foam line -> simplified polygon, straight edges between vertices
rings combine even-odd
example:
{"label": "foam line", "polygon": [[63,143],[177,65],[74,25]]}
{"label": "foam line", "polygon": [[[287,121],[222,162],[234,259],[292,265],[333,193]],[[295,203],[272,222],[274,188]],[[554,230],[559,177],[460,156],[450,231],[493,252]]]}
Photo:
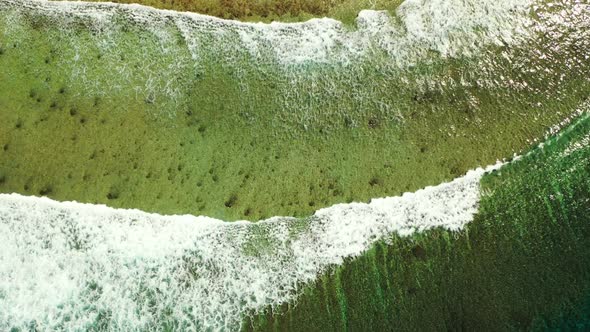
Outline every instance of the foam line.
{"label": "foam line", "polygon": [[68,20],[79,18],[87,20],[103,29],[115,26],[113,18],[121,15],[131,21],[148,26],[158,26],[172,22],[181,32],[194,58],[198,60],[201,47],[211,47],[205,42],[212,39],[216,41],[217,46],[230,48],[239,45],[238,49],[247,51],[255,58],[271,55],[274,60],[283,65],[307,63],[349,63],[372,54],[377,50],[383,51],[390,56],[394,63],[403,66],[414,64],[429,56],[430,52],[435,51],[446,57],[467,56],[477,53],[481,48],[491,44],[516,44],[528,35],[527,28],[531,23],[528,13],[533,0],[406,0],[391,17],[386,11],[362,10],[356,19],[357,27],[353,30],[345,28],[341,22],[328,18],[314,19],[300,23],[247,23],[222,19],[194,13],[160,10],[136,4],[97,3],[85,2],[22,0],[0,0],[0,4],[17,10],[36,11],[44,15],[53,15]]}
{"label": "foam line", "polygon": [[[183,329],[235,330],[246,313],[295,299],[301,285],[311,281],[331,266],[342,263],[344,258],[359,256],[374,243],[396,233],[403,236],[437,227],[458,230],[471,220],[479,202],[479,181],[485,170],[477,169],[451,182],[395,197],[375,199],[368,203],[341,204],[319,210],[311,217],[302,220],[286,217],[276,217],[256,223],[243,221],[230,223],[201,216],[166,216],[134,210],[113,209],[105,206],[70,202],[57,202],[50,199],[9,194],[0,194],[0,329],[4,330],[16,326],[28,326],[33,320],[41,330],[65,329],[69,330],[86,329],[92,324],[105,324],[113,329],[130,330],[155,329],[160,322],[174,321]],[[486,170],[499,168],[499,163]]]}

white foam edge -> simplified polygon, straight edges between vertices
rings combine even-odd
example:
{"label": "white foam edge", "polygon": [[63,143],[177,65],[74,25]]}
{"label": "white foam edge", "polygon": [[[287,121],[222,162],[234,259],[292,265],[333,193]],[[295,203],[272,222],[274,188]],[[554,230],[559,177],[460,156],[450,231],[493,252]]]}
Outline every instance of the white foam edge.
{"label": "white foam edge", "polygon": [[[154,329],[165,311],[186,329],[209,328],[215,330],[236,330],[244,315],[296,299],[301,287],[344,260],[360,255],[379,240],[385,240],[394,234],[406,236],[438,227],[456,231],[462,229],[476,213],[480,196],[479,181],[483,173],[499,168],[502,163],[470,171],[464,176],[450,182],[394,197],[374,199],[369,203],[340,204],[318,210],[307,222],[288,217],[275,217],[255,223],[245,221],[227,222],[202,216],[181,215],[167,216],[135,210],[113,209],[108,206],[56,201],[45,198],[23,196],[16,194],[0,194],[0,327],[24,326],[34,320],[41,329],[85,329],[102,311],[111,313],[108,321],[112,328],[125,330]],[[147,293],[154,298],[155,307],[150,306]],[[98,285],[94,290],[88,284]]]}
{"label": "white foam edge", "polygon": [[427,56],[432,49],[444,57],[471,56],[488,44],[516,44],[528,35],[527,28],[530,24],[529,9],[534,0],[405,0],[391,17],[387,11],[362,10],[358,16],[356,29],[346,29],[341,22],[328,18],[315,18],[305,22],[289,23],[253,23],[228,20],[195,13],[158,9],[137,4],[100,3],[75,1],[15,0],[2,0],[3,3],[40,9],[47,13],[87,16],[98,21],[108,21],[115,11],[123,12],[135,21],[157,25],[171,18],[183,35],[194,59],[199,59],[200,37],[207,31],[218,30],[219,35],[236,33],[239,37],[241,46],[249,51],[252,56],[257,57],[270,49],[278,63],[286,65],[316,62],[350,63],[369,54],[376,47],[386,52],[397,66],[405,66],[415,64]]}

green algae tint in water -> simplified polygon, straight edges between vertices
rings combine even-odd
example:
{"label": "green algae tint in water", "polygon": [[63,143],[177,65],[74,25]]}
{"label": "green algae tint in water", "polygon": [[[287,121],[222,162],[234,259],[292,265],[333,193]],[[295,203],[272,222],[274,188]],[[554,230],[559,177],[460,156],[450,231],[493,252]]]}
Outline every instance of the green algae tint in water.
{"label": "green algae tint in water", "polygon": [[[354,31],[331,20],[318,20],[296,25],[252,25],[128,6],[1,0],[0,7],[0,81],[11,83],[0,86],[0,191],[164,212],[202,214],[226,219],[259,219],[276,214],[302,216],[331,204],[397,194],[458,177],[468,170],[523,150],[551,126],[572,115],[588,96],[589,5],[573,2],[452,1],[406,2],[393,14],[361,11]],[[224,223],[203,218],[162,216],[2,194],[1,220],[3,284],[0,293],[0,326],[65,329],[236,329],[246,312],[242,329],[349,330],[487,329],[549,329],[572,317],[581,316],[588,292],[588,119],[584,118],[558,138],[483,179],[484,198],[479,200],[478,180],[482,170],[429,190],[365,204],[334,206],[305,219],[277,218],[258,223]],[[460,231],[479,207],[479,212],[465,230]]]}
{"label": "green algae tint in water", "polygon": [[344,325],[350,331],[371,330],[387,331],[444,330],[546,330],[564,329],[583,330],[588,329],[588,297],[590,293],[590,117],[586,116],[559,136],[534,149],[530,153],[482,179],[482,188],[486,193],[480,202],[480,209],[473,221],[460,233],[438,230],[406,238],[395,236],[377,244],[359,258],[348,261],[306,288],[296,305],[286,304],[244,321],[243,330],[285,330],[340,331]]}
{"label": "green algae tint in water", "polygon": [[[411,2],[401,6],[391,21],[385,13],[362,12],[355,31],[345,30],[336,21],[319,20],[297,25],[247,25],[187,14],[160,12],[140,7],[82,4],[17,3],[2,1],[0,75],[3,82],[12,82],[0,88],[2,192],[14,192],[168,213],[202,214],[227,220],[244,219],[256,220],[275,215],[307,216],[322,206],[398,194],[452,179],[477,166],[490,164],[523,149],[588,96],[586,12],[578,10],[567,14],[567,20],[555,21],[557,7],[540,6],[534,14],[527,5],[505,1],[494,5],[483,1],[469,16],[461,4],[448,2],[448,16],[437,15],[437,5],[419,6]],[[427,26],[424,17],[431,17],[434,23]],[[558,8],[573,8],[573,4],[565,3]]]}

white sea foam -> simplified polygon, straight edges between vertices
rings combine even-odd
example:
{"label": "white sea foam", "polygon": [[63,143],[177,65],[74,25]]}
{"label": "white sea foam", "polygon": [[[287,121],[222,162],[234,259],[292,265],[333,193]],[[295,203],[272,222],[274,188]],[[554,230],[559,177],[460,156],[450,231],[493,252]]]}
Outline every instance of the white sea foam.
{"label": "white sea foam", "polygon": [[[311,281],[331,266],[342,263],[344,258],[360,255],[378,240],[386,239],[394,233],[405,236],[437,227],[458,230],[471,220],[479,202],[479,181],[485,170],[477,169],[451,182],[395,197],[375,199],[368,203],[341,204],[319,210],[311,217],[305,220],[283,217],[276,217],[256,223],[242,221],[230,223],[205,217],[186,216],[165,216],[134,210],[111,209],[107,206],[53,201],[49,199],[9,194],[0,194],[0,329],[27,325],[34,320],[40,330],[66,329],[70,330],[87,328],[90,323],[102,319],[110,328],[122,330],[154,329],[157,323],[173,319],[184,329],[204,328],[234,330],[246,313],[295,299],[300,286]],[[499,168],[498,164],[487,169]]]}
{"label": "white sea foam", "polygon": [[[172,22],[181,32],[194,58],[198,60],[201,49],[211,47],[246,49],[253,57],[271,56],[279,63],[287,65],[314,62],[346,63],[381,50],[390,56],[394,63],[405,66],[417,63],[434,50],[444,56],[472,55],[484,46],[492,44],[515,44],[528,34],[527,29],[531,22],[528,14],[532,0],[406,0],[392,16],[384,11],[362,10],[357,19],[357,29],[346,29],[341,22],[328,18],[314,19],[301,23],[245,23],[221,19],[199,14],[160,10],[135,4],[131,5],[108,3],[68,2],[52,2],[32,0],[0,0],[0,4],[27,10],[39,9],[43,14],[63,16],[67,20],[78,17],[92,21],[103,28],[108,26],[115,16],[122,15],[137,24],[143,24],[149,27],[153,23]],[[215,40],[213,47],[210,40]]]}

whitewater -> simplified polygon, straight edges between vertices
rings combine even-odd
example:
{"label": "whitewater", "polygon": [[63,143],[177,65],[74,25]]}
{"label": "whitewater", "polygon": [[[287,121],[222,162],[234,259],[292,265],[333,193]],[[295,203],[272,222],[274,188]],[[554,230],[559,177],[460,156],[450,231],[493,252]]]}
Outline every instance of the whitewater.
{"label": "whitewater", "polygon": [[249,23],[222,19],[194,13],[155,9],[144,5],[68,1],[18,0],[1,0],[0,8],[6,7],[13,11],[10,18],[17,27],[22,14],[31,12],[55,18],[65,31],[69,24],[81,20],[89,24],[104,39],[99,42],[108,49],[110,33],[119,27],[121,17],[127,22],[147,28],[162,41],[163,49],[173,39],[169,32],[171,26],[180,32],[195,61],[199,62],[203,51],[218,48],[233,49],[237,52],[247,50],[254,59],[275,62],[282,67],[306,63],[353,63],[374,55],[377,50],[388,54],[393,64],[404,67],[418,63],[430,56],[430,52],[435,51],[444,57],[469,56],[490,45],[518,44],[526,39],[533,21],[528,16],[533,1],[497,0],[473,1],[451,0],[406,0],[393,14],[385,11],[364,10],[359,13],[354,30],[346,27],[339,21],[328,18],[313,19],[300,23]]}
{"label": "whitewater", "polygon": [[33,321],[40,330],[66,329],[71,330],[86,329],[102,317],[110,329],[123,330],[154,329],[168,319],[185,329],[237,330],[244,315],[295,299],[301,287],[345,259],[360,255],[378,241],[387,239],[394,235],[406,236],[438,227],[456,231],[462,229],[476,213],[480,196],[479,181],[484,172],[501,167],[499,163],[487,168],[474,170],[451,182],[394,197],[374,199],[369,203],[341,204],[319,210],[311,217],[304,219],[276,217],[254,223],[244,221],[228,222],[201,216],[166,216],[134,210],[113,209],[105,206],[70,202],[58,202],[45,198],[0,194],[0,328],[4,330],[16,326],[27,326]]}

